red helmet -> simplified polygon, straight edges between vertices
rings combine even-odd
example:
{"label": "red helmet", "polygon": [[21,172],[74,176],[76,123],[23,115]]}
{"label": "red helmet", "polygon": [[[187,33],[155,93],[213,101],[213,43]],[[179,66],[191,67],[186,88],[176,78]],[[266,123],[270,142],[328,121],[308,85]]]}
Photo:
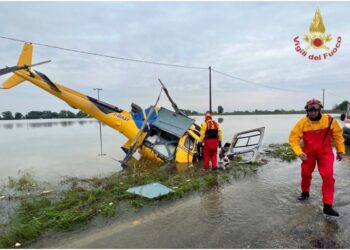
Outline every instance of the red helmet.
{"label": "red helmet", "polygon": [[308,101],[307,102],[304,108],[306,109],[304,110],[309,110],[313,108],[317,110],[321,110],[323,107],[322,103],[318,99],[314,99],[314,98]]}
{"label": "red helmet", "polygon": [[206,113],[205,116],[205,120],[212,119],[212,115],[210,113]]}

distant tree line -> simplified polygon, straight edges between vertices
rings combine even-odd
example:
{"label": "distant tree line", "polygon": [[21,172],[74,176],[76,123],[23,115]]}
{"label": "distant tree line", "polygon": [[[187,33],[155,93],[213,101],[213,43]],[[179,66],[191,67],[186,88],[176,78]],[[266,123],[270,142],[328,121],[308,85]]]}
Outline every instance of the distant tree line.
{"label": "distant tree line", "polygon": [[344,101],[338,105],[335,105],[333,108],[333,110],[338,111],[344,112],[348,110],[347,109],[349,103],[348,101]]}
{"label": "distant tree line", "polygon": [[[2,116],[0,116],[0,120],[9,120],[32,119],[41,119],[64,118],[83,118],[90,117],[82,111],[80,111],[75,114],[71,111],[61,110],[60,112],[42,111],[30,111],[28,114],[24,115],[19,112],[13,113],[9,111],[2,112]],[[224,112],[223,106],[219,105],[216,111],[212,111],[212,114],[216,115],[220,114],[227,115],[237,115],[260,114],[301,114],[305,113],[305,110],[292,110],[276,109],[272,111],[268,110],[262,110],[256,109],[253,111],[240,111]],[[329,110],[324,110],[325,113],[342,113],[346,112],[349,101],[344,101],[338,105],[334,105],[333,109]],[[181,109],[181,111],[190,116],[202,115],[203,113],[198,112],[193,110]]]}
{"label": "distant tree line", "polygon": [[276,109],[272,111],[270,110],[262,110],[256,109],[253,111],[247,111],[249,110],[242,111],[238,111],[226,112],[223,114],[228,115],[233,115],[258,114],[258,115],[261,114],[301,114],[305,113],[305,110],[292,110]]}
{"label": "distant tree line", "polygon": [[196,111],[189,110],[185,109],[180,109],[184,114],[189,115],[199,115],[202,114]]}
{"label": "distant tree line", "polygon": [[61,112],[43,111],[31,111],[24,115],[23,114],[19,112],[15,112],[14,114],[10,111],[6,111],[1,113],[0,120],[10,120],[31,119],[44,119],[65,118],[84,118],[88,117],[88,115],[81,111],[77,112],[76,114],[70,111],[64,110],[59,111]]}
{"label": "distant tree line", "polygon": [[[270,110],[262,110],[256,109],[253,111],[247,111],[249,110],[243,111],[238,111],[224,112],[223,106],[219,105],[217,109],[217,111],[212,111],[213,116],[214,115],[221,115],[219,114],[226,115],[240,115],[261,114],[304,114],[306,110],[292,110],[276,109],[272,111]],[[334,105],[332,109],[322,111],[325,113],[344,113],[347,111],[348,101],[344,101],[338,105]],[[186,110],[181,110],[187,115],[203,115],[203,113],[197,112],[198,111]],[[205,112],[209,112],[209,109],[208,111]]]}

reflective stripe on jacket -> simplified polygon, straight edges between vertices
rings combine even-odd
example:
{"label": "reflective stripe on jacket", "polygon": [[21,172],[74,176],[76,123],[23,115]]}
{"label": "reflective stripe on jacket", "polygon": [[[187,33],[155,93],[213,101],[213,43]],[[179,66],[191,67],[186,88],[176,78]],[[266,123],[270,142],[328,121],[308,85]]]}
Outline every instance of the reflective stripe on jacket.
{"label": "reflective stripe on jacket", "polygon": [[[331,148],[331,140],[333,138],[337,153],[345,153],[345,148],[343,135],[343,131],[338,123],[334,118],[331,125],[327,135],[326,135],[331,118],[330,115],[323,115],[319,121],[311,121],[308,117],[304,117],[300,119],[292,130],[289,137],[289,142],[295,154],[299,156],[302,152],[309,153],[316,153]],[[300,145],[301,140],[303,140],[303,149]]]}
{"label": "reflective stripe on jacket", "polygon": [[203,142],[204,138],[216,138],[220,141],[222,141],[222,131],[220,126],[216,121],[212,120],[206,120],[208,121],[204,121],[201,125],[200,136],[199,142]]}

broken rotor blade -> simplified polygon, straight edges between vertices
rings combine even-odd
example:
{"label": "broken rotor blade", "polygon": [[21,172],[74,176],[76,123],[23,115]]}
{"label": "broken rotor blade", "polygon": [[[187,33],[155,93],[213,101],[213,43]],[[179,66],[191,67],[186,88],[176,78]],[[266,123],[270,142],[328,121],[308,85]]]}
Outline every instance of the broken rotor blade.
{"label": "broken rotor blade", "polygon": [[178,107],[176,103],[174,102],[170,96],[170,95],[167,89],[160,79],[158,79],[160,83],[161,84],[163,89],[172,105],[173,108],[177,113],[187,117],[187,115],[182,112]]}

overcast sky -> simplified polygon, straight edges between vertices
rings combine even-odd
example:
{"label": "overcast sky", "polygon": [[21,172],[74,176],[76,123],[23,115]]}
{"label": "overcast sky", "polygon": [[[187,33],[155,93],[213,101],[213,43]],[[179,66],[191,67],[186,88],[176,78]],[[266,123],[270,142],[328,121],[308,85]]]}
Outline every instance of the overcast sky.
{"label": "overcast sky", "polygon": [[[73,49],[126,58],[207,68],[211,66],[218,71],[240,78],[272,87],[262,87],[212,72],[212,109],[217,110],[217,105],[223,105],[224,111],[266,109],[302,109],[307,100],[314,97],[322,99],[322,88],[326,90],[325,103],[327,109],[349,98],[350,58],[350,2],[313,2],[34,2],[0,2],[0,36]],[[59,50],[34,44],[33,63],[50,59],[51,63],[34,68],[44,73],[52,80],[93,97],[97,95],[93,88],[104,88],[100,93],[101,99],[122,109],[130,110],[131,102],[147,107],[155,102],[160,90],[159,78],[164,82],[173,98],[180,108],[201,111],[209,110],[209,71],[205,69],[195,69],[179,68],[111,59]],[[0,112],[7,110],[25,112],[32,110],[72,110],[67,104],[27,82],[9,90],[0,90]],[[337,36],[341,36],[342,40],[340,47],[334,56],[326,60],[312,61],[295,52],[293,37],[299,36],[302,49],[308,46],[302,39],[309,30],[315,11],[319,6],[327,34],[331,34],[332,40],[326,44],[331,49],[335,48]],[[0,68],[15,65],[23,44],[15,41],[0,39]],[[309,49],[307,53],[317,55],[325,53],[323,49]],[[164,94],[160,102],[161,106],[171,107]],[[0,76],[1,83],[11,75]],[[283,91],[274,88],[288,89]]]}

